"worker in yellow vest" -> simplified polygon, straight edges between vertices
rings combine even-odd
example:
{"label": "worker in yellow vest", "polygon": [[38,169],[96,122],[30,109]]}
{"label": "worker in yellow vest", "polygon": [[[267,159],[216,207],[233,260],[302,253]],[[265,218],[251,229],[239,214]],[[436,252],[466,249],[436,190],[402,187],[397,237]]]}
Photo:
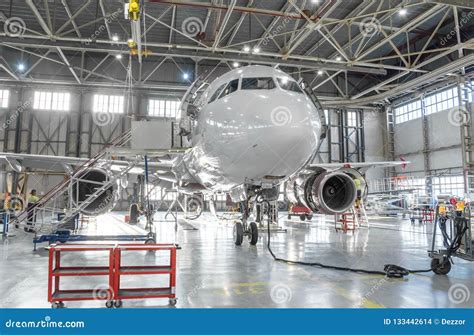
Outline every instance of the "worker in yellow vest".
{"label": "worker in yellow vest", "polygon": [[34,210],[34,208],[39,199],[39,198],[35,189],[32,189],[27,199],[28,203],[27,208],[28,217],[27,215],[27,227],[25,227],[25,231],[28,232],[34,232],[33,226],[34,226],[36,219],[36,214]]}
{"label": "worker in yellow vest", "polygon": [[359,200],[360,202],[362,195],[362,183],[360,179],[356,178],[353,180],[356,187],[357,195],[357,200]]}

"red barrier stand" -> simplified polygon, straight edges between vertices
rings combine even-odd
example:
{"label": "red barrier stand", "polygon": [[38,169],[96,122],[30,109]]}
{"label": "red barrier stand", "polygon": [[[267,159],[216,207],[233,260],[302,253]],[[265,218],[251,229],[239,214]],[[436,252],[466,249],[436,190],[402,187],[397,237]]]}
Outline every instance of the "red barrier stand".
{"label": "red barrier stand", "polygon": [[[48,285],[48,301],[52,303],[52,308],[63,308],[65,301],[100,300],[106,300],[106,307],[122,307],[122,299],[168,298],[171,305],[175,305],[177,301],[176,294],[176,253],[177,245],[173,244],[103,244],[99,245],[91,244],[65,244],[49,246]],[[128,266],[122,264],[122,253],[135,251],[160,252],[169,253],[169,264],[157,266],[156,265]],[[94,251],[108,253],[108,263],[101,266],[62,266],[60,257],[66,253],[81,253]],[[108,286],[100,289],[95,288],[70,290],[60,289],[60,279],[67,276],[72,277],[95,276],[108,276]],[[165,287],[144,288],[142,287],[124,288],[120,285],[122,276],[140,276],[143,275],[169,275],[169,285]]]}

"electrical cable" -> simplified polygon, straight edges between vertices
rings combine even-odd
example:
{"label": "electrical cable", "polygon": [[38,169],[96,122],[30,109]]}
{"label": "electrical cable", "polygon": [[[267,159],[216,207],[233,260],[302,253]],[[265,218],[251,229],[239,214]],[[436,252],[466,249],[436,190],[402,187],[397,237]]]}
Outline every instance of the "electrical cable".
{"label": "electrical cable", "polygon": [[[433,271],[433,268],[428,269],[424,269],[412,270],[396,265],[392,264],[386,264],[383,271],[377,270],[370,270],[354,268],[323,264],[318,262],[309,262],[288,260],[283,258],[277,257],[271,249],[270,216],[267,222],[267,248],[269,252],[275,261],[286,263],[292,265],[299,265],[319,267],[322,268],[350,272],[364,274],[368,274],[383,275],[389,278],[402,278],[410,274],[419,273],[425,273]],[[264,200],[261,202],[266,202],[270,206],[269,200]],[[439,266],[443,266],[442,262]]]}

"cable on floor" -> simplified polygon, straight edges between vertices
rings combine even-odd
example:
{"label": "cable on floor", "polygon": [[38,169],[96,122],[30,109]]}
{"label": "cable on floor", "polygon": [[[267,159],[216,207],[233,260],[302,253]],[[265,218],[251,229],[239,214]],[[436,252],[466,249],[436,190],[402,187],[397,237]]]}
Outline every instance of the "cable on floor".
{"label": "cable on floor", "polygon": [[[427,269],[411,270],[397,265],[391,264],[385,264],[383,271],[375,270],[370,270],[337,266],[324,264],[317,262],[313,262],[295,261],[282,258],[276,256],[271,248],[270,217],[267,222],[267,248],[269,252],[272,256],[275,261],[286,263],[292,265],[299,265],[319,267],[322,268],[350,272],[364,274],[368,274],[383,275],[389,278],[402,278],[410,274],[419,273],[425,273],[433,271],[433,268]],[[271,204],[267,201],[263,200],[269,205]],[[451,252],[447,258],[448,259],[452,253]],[[441,262],[440,266],[444,265]],[[450,252],[448,248],[448,253]]]}

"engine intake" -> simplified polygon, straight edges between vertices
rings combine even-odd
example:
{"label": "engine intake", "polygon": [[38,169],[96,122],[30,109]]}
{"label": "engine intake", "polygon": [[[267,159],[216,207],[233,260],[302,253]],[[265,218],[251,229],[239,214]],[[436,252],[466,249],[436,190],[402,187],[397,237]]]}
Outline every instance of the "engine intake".
{"label": "engine intake", "polygon": [[292,202],[299,203],[311,209],[312,211],[330,215],[339,214],[346,212],[352,207],[356,200],[357,196],[357,188],[351,176],[343,172],[338,171],[334,172],[321,171],[319,172],[295,179],[297,180],[290,180],[287,189],[287,197]]}
{"label": "engine intake", "polygon": [[[77,206],[95,192],[101,185],[99,184],[106,182],[109,178],[107,172],[101,169],[92,169],[85,172],[78,177],[81,180],[73,184],[71,197],[74,204]],[[80,212],[83,214],[93,216],[99,215],[107,212],[112,209],[115,204],[117,187],[116,185],[112,184],[100,195],[91,203]]]}

